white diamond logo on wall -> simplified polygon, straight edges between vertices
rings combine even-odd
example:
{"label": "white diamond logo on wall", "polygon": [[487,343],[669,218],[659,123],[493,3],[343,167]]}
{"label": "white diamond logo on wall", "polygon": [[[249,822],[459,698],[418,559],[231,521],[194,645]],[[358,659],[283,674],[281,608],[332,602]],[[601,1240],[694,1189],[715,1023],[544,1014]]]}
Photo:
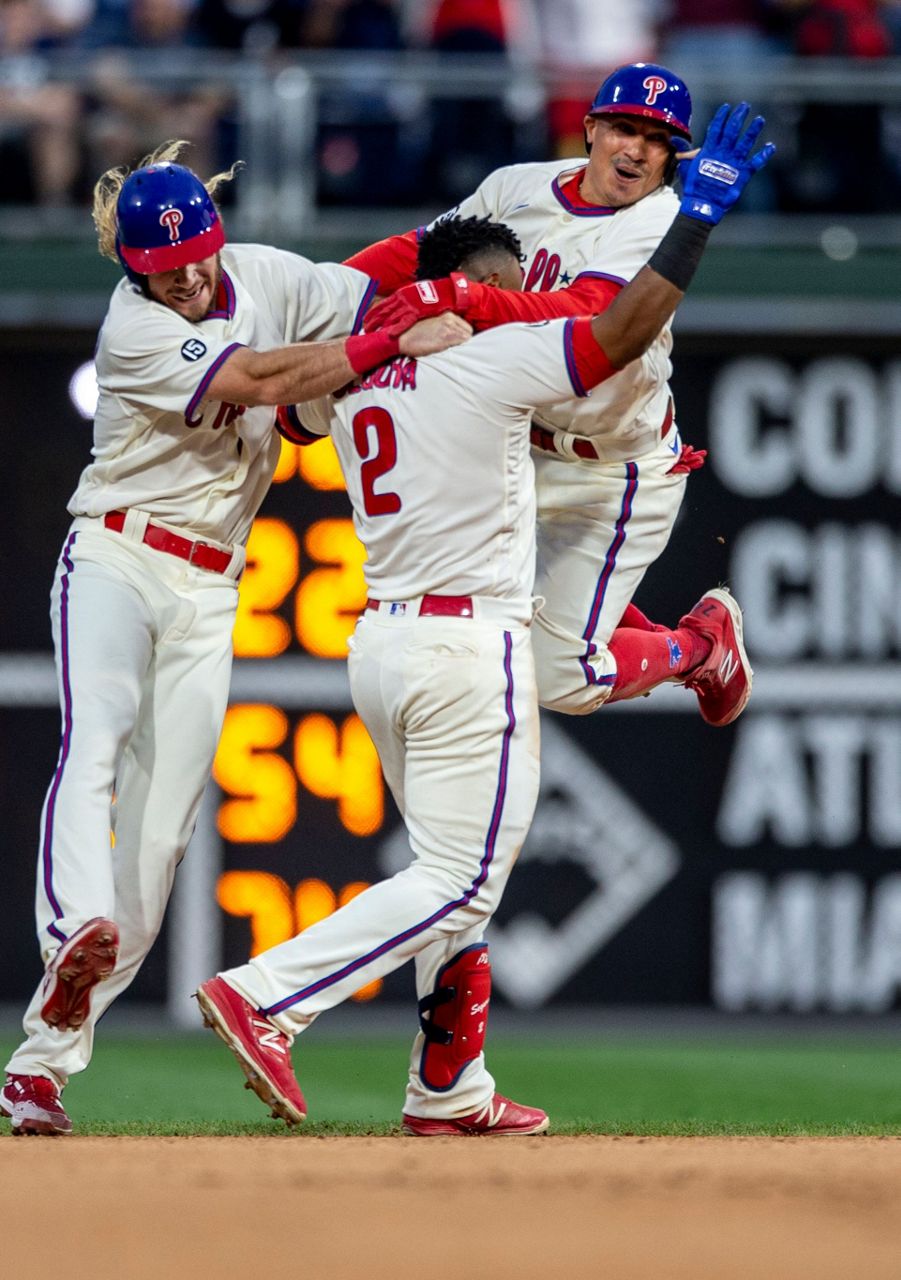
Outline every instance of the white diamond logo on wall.
{"label": "white diamond logo on wall", "polygon": [[[533,825],[516,866],[532,862],[577,864],[595,886],[563,920],[553,925],[537,913],[522,912],[503,926],[493,924],[487,932],[495,985],[515,1007],[534,1008],[544,1005],[594,955],[674,876],[681,862],[677,846],[564,732],[547,719],[542,722],[541,765],[541,793]],[[405,830],[401,826],[381,846],[378,857],[385,875],[392,875],[410,863],[410,852]]]}

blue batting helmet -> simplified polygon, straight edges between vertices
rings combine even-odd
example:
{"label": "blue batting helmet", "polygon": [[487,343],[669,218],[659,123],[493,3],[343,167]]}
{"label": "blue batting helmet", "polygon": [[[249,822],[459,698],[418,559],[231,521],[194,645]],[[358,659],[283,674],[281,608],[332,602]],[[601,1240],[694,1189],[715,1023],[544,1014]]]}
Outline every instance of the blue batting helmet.
{"label": "blue batting helmet", "polygon": [[618,68],[602,84],[588,110],[588,115],[615,114],[642,117],[660,121],[676,133],[691,142],[690,122],[692,106],[690,94],[684,82],[667,68],[652,63],[635,63]]}
{"label": "blue batting helmet", "polygon": [[165,162],[136,170],[124,182],[117,200],[117,252],[128,274],[144,275],[167,271],[207,258],[217,252],[225,242],[224,230],[217,209],[203,184],[191,170],[181,165]]}

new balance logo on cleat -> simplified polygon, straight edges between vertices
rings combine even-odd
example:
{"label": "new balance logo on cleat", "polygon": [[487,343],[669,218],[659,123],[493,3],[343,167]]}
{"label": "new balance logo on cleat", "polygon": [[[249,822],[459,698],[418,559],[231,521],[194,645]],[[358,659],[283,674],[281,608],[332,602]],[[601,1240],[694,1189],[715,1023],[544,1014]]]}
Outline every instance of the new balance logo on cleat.
{"label": "new balance logo on cleat", "polygon": [[285,1056],[288,1052],[284,1036],[268,1023],[254,1019],[251,1024],[258,1029],[257,1040],[260,1045]]}
{"label": "new balance logo on cleat", "polygon": [[481,1113],[477,1117],[477,1123],[481,1122],[489,1129],[496,1127],[500,1122],[507,1108],[506,1102],[502,1102],[499,1108],[495,1111],[492,1098]]}
{"label": "new balance logo on cleat", "polygon": [[259,1011],[219,976],[202,984],[195,994],[203,1016],[204,1025],[209,1026],[233,1054],[245,1076],[248,1085],[275,1115],[290,1125],[300,1123],[306,1116],[306,1104],[292,1067],[289,1040],[273,1023],[259,1015]]}
{"label": "new balance logo on cleat", "polygon": [[723,657],[719,667],[719,674],[724,684],[727,684],[737,673],[740,667],[740,663],[736,654],[731,651],[727,651]]}
{"label": "new balance logo on cleat", "polygon": [[465,1117],[442,1119],[430,1119],[404,1114],[402,1128],[403,1134],[419,1137],[461,1136],[526,1136],[542,1134],[548,1129],[549,1118],[541,1109],[524,1106],[496,1093],[481,1110]]}

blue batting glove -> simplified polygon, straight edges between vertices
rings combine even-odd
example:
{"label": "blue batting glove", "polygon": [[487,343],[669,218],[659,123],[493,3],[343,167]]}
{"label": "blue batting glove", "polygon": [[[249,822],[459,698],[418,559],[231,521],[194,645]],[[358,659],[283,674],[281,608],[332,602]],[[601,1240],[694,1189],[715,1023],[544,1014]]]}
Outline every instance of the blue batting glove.
{"label": "blue batting glove", "polygon": [[750,155],[765,122],[758,115],[744,128],[750,109],[748,103],[740,103],[733,112],[729,104],[722,104],[711,122],[703,145],[682,178],[683,194],[679,211],[690,217],[716,225],[737,201],[752,175],[764,166],[775,152],[774,144],[768,143],[756,154]]}

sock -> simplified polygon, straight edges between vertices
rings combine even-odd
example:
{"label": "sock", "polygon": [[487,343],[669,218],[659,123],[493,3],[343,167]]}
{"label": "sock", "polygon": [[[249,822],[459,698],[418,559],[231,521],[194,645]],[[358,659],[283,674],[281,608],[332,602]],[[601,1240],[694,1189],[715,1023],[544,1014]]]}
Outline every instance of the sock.
{"label": "sock", "polygon": [[684,676],[701,664],[711,652],[712,641],[685,627],[672,630],[661,628],[653,633],[633,628],[620,627],[615,630],[608,646],[617,664],[617,677],[608,702],[614,702],[635,697],[676,676]]}
{"label": "sock", "polygon": [[660,624],[654,623],[640,610],[631,602],[627,607],[618,625],[622,628],[636,629],[647,632],[657,632],[667,630]]}

